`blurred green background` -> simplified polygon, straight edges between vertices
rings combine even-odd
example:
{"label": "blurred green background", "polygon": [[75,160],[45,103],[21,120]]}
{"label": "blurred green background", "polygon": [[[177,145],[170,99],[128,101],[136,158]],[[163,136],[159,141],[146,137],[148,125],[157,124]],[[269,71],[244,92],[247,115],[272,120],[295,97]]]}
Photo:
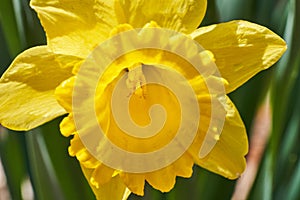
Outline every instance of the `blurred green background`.
{"label": "blurred green background", "polygon": [[[230,96],[238,108],[243,119],[250,138],[253,131],[253,120],[259,107],[268,93],[270,97],[272,113],[272,130],[256,177],[248,198],[258,200],[284,199],[289,200],[300,199],[300,84],[300,0],[209,0],[207,14],[201,26],[237,19],[248,20],[266,26],[285,39],[288,45],[288,49],[283,58],[273,67],[257,75],[243,86],[234,92]],[[0,128],[0,157],[6,177],[6,182],[0,181],[0,200],[9,199],[5,192],[8,188],[10,198],[14,200],[22,199],[55,200],[65,199],[72,200],[94,199],[93,195],[82,174],[76,159],[68,156],[67,149],[70,141],[59,134],[58,126],[61,118],[26,133],[15,132]],[[35,13],[29,8],[29,0],[0,0],[0,75],[4,72],[17,54],[30,47],[46,43],[45,36]],[[140,199],[161,200],[200,199],[204,200],[231,199],[236,181],[231,181],[195,166],[192,178],[188,179],[178,178],[175,188],[171,192],[163,194],[146,185],[145,196],[141,197],[131,195],[129,199],[134,200]]]}

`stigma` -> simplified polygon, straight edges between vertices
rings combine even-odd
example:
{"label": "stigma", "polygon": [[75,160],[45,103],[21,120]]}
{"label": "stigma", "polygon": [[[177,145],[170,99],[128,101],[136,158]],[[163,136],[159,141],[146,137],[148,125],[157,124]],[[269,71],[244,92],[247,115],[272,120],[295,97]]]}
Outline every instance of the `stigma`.
{"label": "stigma", "polygon": [[133,94],[138,96],[141,98],[145,99],[146,97],[146,80],[145,76],[143,72],[143,64],[141,63],[137,63],[127,68],[128,69],[127,74],[126,85],[130,92],[128,96],[130,96]]}

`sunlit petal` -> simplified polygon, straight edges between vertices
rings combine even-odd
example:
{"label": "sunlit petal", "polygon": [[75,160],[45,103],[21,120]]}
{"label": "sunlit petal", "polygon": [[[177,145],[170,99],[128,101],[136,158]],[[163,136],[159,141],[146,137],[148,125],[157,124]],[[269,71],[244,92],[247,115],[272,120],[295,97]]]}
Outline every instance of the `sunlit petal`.
{"label": "sunlit petal", "polygon": [[259,25],[245,21],[230,21],[232,22],[223,23],[200,28],[190,35],[203,47],[213,53],[215,57],[217,65],[223,78],[224,78],[230,83],[226,87],[227,93],[233,91],[259,72],[272,66],[282,55],[286,49],[286,44],[284,40],[268,29]]}
{"label": "sunlit petal", "polygon": [[[66,113],[66,112],[57,102],[54,96],[54,90],[61,82],[71,76],[71,72],[73,65],[77,59],[69,56],[60,55],[52,53],[46,46],[38,46],[25,51],[18,56],[1,78],[0,83],[0,122],[2,125],[14,130],[29,130],[51,120],[56,117]],[[66,62],[71,60],[73,62]]]}

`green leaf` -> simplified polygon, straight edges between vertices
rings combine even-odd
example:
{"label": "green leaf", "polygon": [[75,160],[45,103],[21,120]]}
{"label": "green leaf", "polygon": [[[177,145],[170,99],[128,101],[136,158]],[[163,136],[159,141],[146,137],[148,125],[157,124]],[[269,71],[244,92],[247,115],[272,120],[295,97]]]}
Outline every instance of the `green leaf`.
{"label": "green leaf", "polygon": [[59,133],[58,124],[60,120],[55,120],[29,132],[26,135],[26,142],[27,140],[29,162],[33,183],[36,193],[38,199],[52,200],[53,199],[68,199],[72,200],[93,199],[93,195],[83,175],[76,159],[69,156],[67,151],[69,144],[69,139],[64,137]]}
{"label": "green leaf", "polygon": [[8,186],[10,193],[12,199],[22,199],[21,185],[25,179],[28,175],[27,170],[28,170],[27,166],[26,153],[25,148],[24,137],[23,133],[15,133],[4,128],[0,126],[0,155],[3,166],[6,176]]}
{"label": "green leaf", "polygon": [[23,49],[25,44],[24,38],[24,34],[20,35],[23,32],[18,28],[22,27],[20,20],[18,25],[17,18],[19,19],[22,18],[18,12],[15,16],[15,13],[13,1],[9,0],[1,0],[0,3],[0,19],[1,25],[9,48],[10,56],[11,54],[13,58],[14,57],[20,52],[20,49]]}

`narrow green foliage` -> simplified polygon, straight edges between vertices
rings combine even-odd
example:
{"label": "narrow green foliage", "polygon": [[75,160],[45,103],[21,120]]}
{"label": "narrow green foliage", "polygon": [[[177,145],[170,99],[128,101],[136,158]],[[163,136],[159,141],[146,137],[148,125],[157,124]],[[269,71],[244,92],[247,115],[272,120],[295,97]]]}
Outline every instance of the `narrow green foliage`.
{"label": "narrow green foliage", "polygon": [[[259,74],[230,95],[239,110],[244,121],[249,135],[257,108],[265,97],[267,93],[271,93],[272,115],[272,129],[268,143],[262,159],[256,179],[250,194],[249,199],[279,200],[283,199],[292,200],[300,199],[300,149],[299,145],[300,137],[300,65],[300,0],[208,0],[208,12],[201,26],[237,19],[245,19],[266,26],[284,38],[288,45],[288,49],[284,56],[274,67]],[[0,156],[6,175],[9,191],[13,200],[22,199],[22,185],[28,177],[32,185],[35,199],[50,200],[57,199],[69,200],[94,199],[93,195],[80,169],[77,160],[68,155],[69,138],[65,138],[60,135],[58,125],[61,119],[58,119],[27,133],[12,132],[0,127]],[[15,56],[23,50],[35,45],[46,44],[44,32],[35,13],[28,5],[29,0],[0,0],[0,74],[4,72]],[[190,179],[178,178],[174,189],[168,193],[162,193],[147,185],[145,189],[145,196],[141,197],[134,195],[130,196],[129,200],[177,200],[186,199],[197,200],[230,199],[235,187],[235,181],[231,181],[195,166],[193,175]]]}

